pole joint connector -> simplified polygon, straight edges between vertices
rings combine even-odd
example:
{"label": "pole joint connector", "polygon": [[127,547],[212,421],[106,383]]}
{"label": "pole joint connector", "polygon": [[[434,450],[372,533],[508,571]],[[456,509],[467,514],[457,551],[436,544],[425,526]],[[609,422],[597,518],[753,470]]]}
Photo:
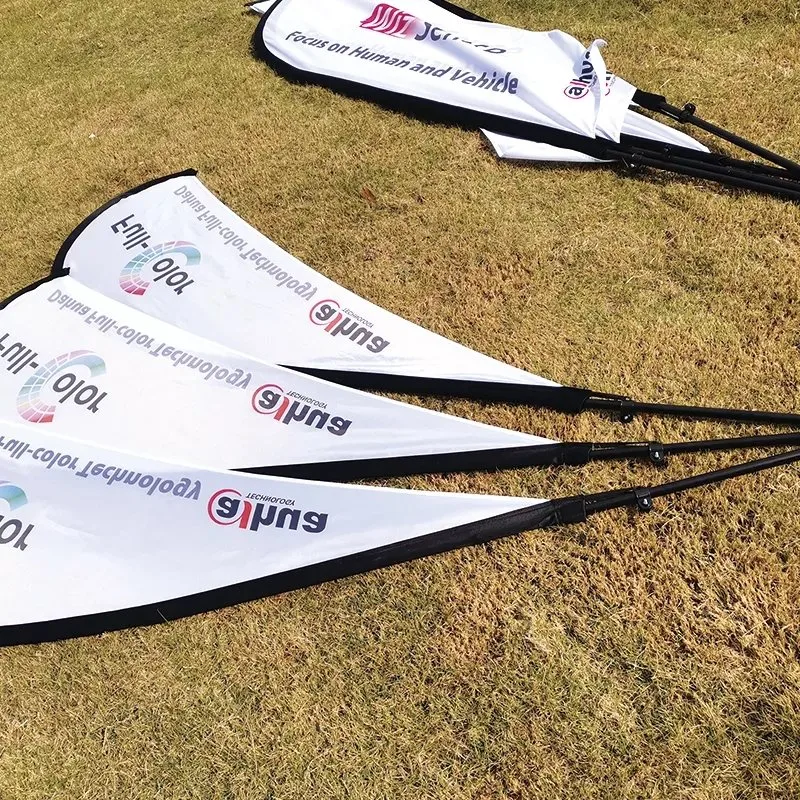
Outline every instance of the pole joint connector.
{"label": "pole joint connector", "polygon": [[665,464],[667,459],[667,453],[664,445],[659,442],[649,442],[648,452],[650,461],[654,464],[660,466]]}
{"label": "pole joint connector", "polygon": [[638,510],[642,512],[648,512],[652,511],[654,506],[650,488],[648,487],[641,487],[634,489],[634,493]]}
{"label": "pole joint connector", "polygon": [[626,399],[621,401],[620,401],[617,412],[620,422],[627,424],[633,421],[635,414],[635,407],[633,401]]}

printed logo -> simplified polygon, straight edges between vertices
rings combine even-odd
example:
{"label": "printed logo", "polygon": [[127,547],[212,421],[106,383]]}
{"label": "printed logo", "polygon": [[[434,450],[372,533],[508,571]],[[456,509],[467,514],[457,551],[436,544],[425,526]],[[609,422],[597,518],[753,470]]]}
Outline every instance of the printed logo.
{"label": "printed logo", "polygon": [[590,54],[587,50],[581,65],[581,71],[579,76],[571,80],[564,90],[564,94],[571,99],[580,99],[586,96],[597,81],[595,70],[589,58]]}
{"label": "printed logo", "polygon": [[[10,518],[5,514],[0,514],[0,545],[14,544],[14,549],[25,550],[27,546],[26,539],[34,529],[34,524],[26,524],[17,518]],[[7,481],[0,481],[0,497],[12,512],[27,504],[28,500],[25,491],[18,486]]]}
{"label": "printed logo", "polygon": [[325,332],[334,337],[342,335],[360,346],[364,346],[372,353],[380,353],[389,346],[390,342],[372,332],[372,323],[356,314],[348,309],[342,309],[339,303],[332,299],[325,299],[315,304],[309,312],[309,319],[315,325],[322,328]]}
{"label": "printed logo", "polygon": [[326,411],[327,405],[313,398],[307,397],[293,391],[285,392],[282,387],[275,384],[266,384],[257,388],[251,398],[251,406],[258,414],[269,417],[288,426],[291,422],[300,422],[309,427],[319,430],[324,429],[330,433],[339,436],[346,434],[352,424],[352,420],[332,415]]}
{"label": "printed logo", "polygon": [[413,37],[416,41],[423,41],[429,39],[434,42],[447,40],[460,41],[464,43],[493,54],[501,54],[509,52],[505,49],[474,42],[442,29],[418,18],[411,14],[386,3],[378,3],[367,19],[361,21],[360,27],[397,38],[409,39]]}
{"label": "printed logo", "polygon": [[[154,274],[153,283],[162,281],[178,295],[195,282],[186,270],[201,262],[201,252],[192,243],[181,241],[173,241],[150,247],[131,260],[122,270],[119,280],[120,288],[127,293],[139,296],[144,295],[151,283],[143,276],[146,267]],[[176,263],[175,255],[184,256],[182,265]]]}
{"label": "printed logo", "polygon": [[314,511],[303,511],[294,507],[294,500],[249,493],[245,499],[238,490],[229,488],[217,491],[210,498],[207,505],[207,513],[213,523],[224,526],[236,525],[239,529],[257,532],[263,527],[269,527],[294,531],[301,527],[303,531],[314,534],[323,532],[327,526],[328,514]]}
{"label": "printed logo", "polygon": [[[590,60],[590,52],[587,50],[582,63],[580,76],[573,78],[564,90],[564,94],[571,99],[580,99],[586,96],[597,82],[598,79],[593,65]],[[611,72],[606,72],[605,93],[606,97],[610,92],[611,86],[614,82],[616,78]]]}
{"label": "printed logo", "polygon": [[4,500],[12,511],[27,504],[28,500],[26,494],[21,488],[6,481],[0,481],[0,499]]}
{"label": "printed logo", "polygon": [[417,33],[416,29],[422,24],[421,20],[410,14],[385,3],[381,3],[375,6],[371,15],[360,23],[360,27],[398,38],[410,38]]}
{"label": "printed logo", "polygon": [[63,404],[70,400],[79,406],[85,407],[93,413],[97,413],[101,401],[107,396],[107,392],[102,392],[94,385],[79,377],[74,370],[78,368],[86,368],[91,378],[105,374],[106,366],[102,358],[96,354],[85,350],[77,350],[58,356],[40,367],[31,375],[20,390],[17,400],[17,410],[21,417],[29,422],[40,423],[48,423],[53,420],[58,404]]}

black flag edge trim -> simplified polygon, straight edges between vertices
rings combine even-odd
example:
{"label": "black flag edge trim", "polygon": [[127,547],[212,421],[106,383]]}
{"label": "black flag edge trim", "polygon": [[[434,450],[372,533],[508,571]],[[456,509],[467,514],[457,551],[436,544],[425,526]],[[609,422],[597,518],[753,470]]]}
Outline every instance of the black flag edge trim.
{"label": "black flag edge trim", "polygon": [[0,627],[0,646],[36,644],[99,634],[115,630],[153,625],[224,608],[383,568],[389,566],[562,523],[584,521],[585,515],[582,498],[567,498],[563,500],[545,502],[514,511],[349,555],[228,586],[147,605],[54,620]]}
{"label": "black flag edge trim", "polygon": [[[196,177],[197,169],[189,168],[174,173],[152,179],[116,195],[92,212],[75,227],[66,238],[59,249],[55,257],[51,269],[50,278],[63,277],[69,274],[69,270],[64,265],[67,254],[77,239],[93,221],[114,205],[149,188],[179,177]],[[17,296],[15,295],[5,301],[4,304],[9,302]],[[32,286],[27,289],[35,288]]]}

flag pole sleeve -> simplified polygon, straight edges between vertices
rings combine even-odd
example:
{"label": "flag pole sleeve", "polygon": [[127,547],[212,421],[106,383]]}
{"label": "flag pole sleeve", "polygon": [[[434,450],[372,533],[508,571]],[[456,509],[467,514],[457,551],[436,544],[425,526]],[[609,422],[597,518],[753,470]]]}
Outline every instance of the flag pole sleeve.
{"label": "flag pole sleeve", "polygon": [[609,411],[618,414],[623,422],[630,422],[636,413],[738,422],[746,422],[796,426],[800,429],[800,414],[796,413],[722,408],[636,401],[626,396],[567,386],[549,386],[475,380],[466,380],[343,370],[335,370],[283,365],[292,370],[360,390],[405,394],[459,397],[481,401],[536,406],[569,413],[578,413],[585,410]]}
{"label": "flag pole sleeve", "polygon": [[[459,397],[475,400],[539,406],[569,413],[579,413],[585,406],[586,402],[594,393],[589,390],[573,387],[515,383],[370,372],[324,369],[287,365],[282,365],[289,369],[355,389],[417,395]],[[626,398],[615,395],[607,395],[621,400]]]}
{"label": "flag pole sleeve", "polygon": [[636,413],[702,419],[709,419],[734,422],[746,422],[796,426],[800,425],[800,414],[794,413],[698,406],[645,402],[594,393],[587,399],[584,409],[612,411],[619,414],[623,422],[630,422]]}
{"label": "flag pole sleeve", "polygon": [[800,461],[800,449],[764,458],[741,463],[734,466],[652,486],[637,487],[564,499],[581,502],[586,516],[607,510],[625,507],[636,507],[642,511],[652,511],[654,498],[672,495],[703,486],[716,484],[731,479],[794,463]]}
{"label": "flag pole sleeve", "polygon": [[340,461],[314,462],[264,467],[248,467],[237,470],[249,473],[318,481],[345,481],[397,477],[420,474],[482,471],[557,466],[576,466],[595,461],[626,460],[646,460],[656,465],[663,465],[669,455],[740,449],[762,449],[785,446],[800,446],[800,432],[793,433],[694,441],[664,444],[656,441],[606,443],[568,442],[412,456],[388,457]]}
{"label": "flag pole sleeve", "polygon": [[800,432],[796,433],[763,435],[670,443],[662,443],[655,441],[611,443],[594,443],[589,446],[588,461],[628,459],[646,459],[657,465],[664,464],[670,455],[745,449],[765,449],[775,447],[800,447]]}

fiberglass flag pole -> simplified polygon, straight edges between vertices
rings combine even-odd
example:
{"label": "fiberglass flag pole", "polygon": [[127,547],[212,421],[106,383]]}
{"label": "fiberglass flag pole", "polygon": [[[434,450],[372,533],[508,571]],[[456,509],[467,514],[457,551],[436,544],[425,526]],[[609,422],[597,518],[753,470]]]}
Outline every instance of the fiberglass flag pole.
{"label": "fiberglass flag pole", "polygon": [[403,319],[331,281],[275,244],[237,215],[203,185],[192,170],[150,181],[113,199],[85,219],[66,239],[55,260],[52,276],[64,276],[138,311],[261,360],[357,389],[412,394],[459,396],[480,400],[533,405],[573,413],[591,409],[609,411],[627,421],[637,413],[799,426],[800,414],[641,401],[622,395],[563,385],[476,352]]}
{"label": "fiberglass flag pole", "polygon": [[[104,296],[67,276],[43,280],[4,303],[0,315],[0,419],[14,420],[90,442],[194,464],[326,481],[400,476],[419,473],[506,469],[616,459],[647,459],[659,465],[671,454],[731,449],[800,446],[800,433],[663,444],[656,442],[563,442],[477,423],[350,389],[256,360],[165,323]],[[16,452],[22,445],[11,440],[2,447]]]}
{"label": "fiberglass flag pole", "polygon": [[652,511],[653,499],[799,461],[800,450],[669,483],[551,500],[429,492],[317,483],[202,469],[101,448],[45,432],[0,421],[0,441],[22,440],[26,447],[16,455],[0,447],[0,645],[38,643],[160,623],[536,529],[583,522],[592,514],[622,506]]}
{"label": "fiberglass flag pole", "polygon": [[[664,96],[637,90],[633,98],[636,103],[649,110],[660,113],[677,122],[693,125],[759,157],[781,167],[794,178],[800,178],[800,164],[752,142],[703,119],[696,114],[696,104],[688,103],[681,108],[669,104]],[[765,175],[781,175],[782,171],[766,169],[763,165],[745,162],[755,172],[761,171]],[[736,165],[737,159],[727,159],[723,157],[718,163]]]}
{"label": "fiberglass flag pole", "polygon": [[[569,160],[620,161],[632,167],[646,166],[796,200],[800,199],[800,168],[798,164],[697,117],[692,103],[679,110],[661,95],[644,92],[606,70],[598,39],[588,47],[562,31],[534,32],[492,23],[441,0],[405,0],[398,6],[372,0],[330,0],[323,19],[314,13],[314,0],[279,0],[252,6],[263,14],[254,37],[255,51],[278,73],[294,81],[319,84],[335,91],[428,119],[484,130],[501,156],[505,146],[496,136],[520,139],[514,158],[558,160],[558,150]],[[700,143],[630,109],[632,104],[684,123],[690,123],[781,167],[780,169],[712,153]]]}

